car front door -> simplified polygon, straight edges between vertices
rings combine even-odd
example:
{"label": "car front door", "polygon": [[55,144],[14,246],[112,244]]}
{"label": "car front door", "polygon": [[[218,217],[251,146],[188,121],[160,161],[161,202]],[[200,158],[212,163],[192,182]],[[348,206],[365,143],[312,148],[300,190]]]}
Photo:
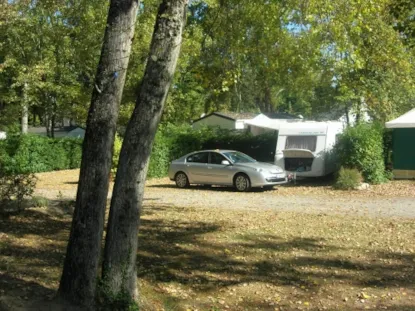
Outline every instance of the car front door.
{"label": "car front door", "polygon": [[224,156],[217,152],[210,152],[209,162],[208,167],[210,183],[215,184],[232,184],[232,178],[233,174],[231,165],[225,165],[221,162],[225,160],[230,161],[224,157]]}
{"label": "car front door", "polygon": [[187,171],[189,175],[190,183],[207,183],[208,181],[208,167],[207,169],[208,163],[209,153],[207,152],[199,152],[191,155],[187,157],[186,161]]}

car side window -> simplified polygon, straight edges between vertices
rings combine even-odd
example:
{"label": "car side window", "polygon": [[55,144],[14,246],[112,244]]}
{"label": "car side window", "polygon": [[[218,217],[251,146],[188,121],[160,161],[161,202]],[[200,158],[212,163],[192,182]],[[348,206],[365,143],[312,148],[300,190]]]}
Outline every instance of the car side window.
{"label": "car side window", "polygon": [[212,164],[216,164],[220,165],[223,160],[228,160],[225,157],[220,154],[215,152],[211,152],[210,155],[210,163]]}
{"label": "car side window", "polygon": [[188,157],[187,156],[186,162],[191,163],[208,163],[208,153],[206,152],[203,152],[199,153],[193,154]]}

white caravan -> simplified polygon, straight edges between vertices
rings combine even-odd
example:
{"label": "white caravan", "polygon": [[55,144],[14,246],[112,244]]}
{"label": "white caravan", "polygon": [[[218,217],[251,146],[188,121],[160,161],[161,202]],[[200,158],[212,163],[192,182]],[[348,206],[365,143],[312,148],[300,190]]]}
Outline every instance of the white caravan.
{"label": "white caravan", "polygon": [[318,177],[333,173],[336,167],[334,162],[331,156],[331,152],[337,140],[338,135],[343,132],[343,126],[342,122],[306,122],[301,122],[281,124],[279,131],[275,157],[275,164],[286,170],[287,174],[292,173],[296,177]]}

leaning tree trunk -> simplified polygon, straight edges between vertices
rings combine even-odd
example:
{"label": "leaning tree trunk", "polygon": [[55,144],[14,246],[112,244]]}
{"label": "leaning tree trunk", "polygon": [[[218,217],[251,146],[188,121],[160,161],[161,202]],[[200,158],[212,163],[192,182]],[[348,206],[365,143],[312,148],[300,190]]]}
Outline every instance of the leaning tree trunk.
{"label": "leaning tree trunk", "polygon": [[104,218],[107,199],[116,125],[134,32],[138,5],[138,0],[111,0],[104,39],[88,116],[86,134],[84,139],[81,168],[76,203],[68,246],[59,291],[63,298],[80,305],[91,305],[94,301],[103,230]]}
{"label": "leaning tree trunk", "polygon": [[139,92],[134,111],[127,128],[120,156],[111,205],[104,255],[103,270],[103,277],[104,281],[113,294],[123,293],[128,295],[132,298],[137,298],[136,269],[137,236],[148,162],[154,138],[175,69],[181,45],[182,33],[186,18],[186,12],[187,0],[164,0],[159,8],[151,45],[149,58]]}

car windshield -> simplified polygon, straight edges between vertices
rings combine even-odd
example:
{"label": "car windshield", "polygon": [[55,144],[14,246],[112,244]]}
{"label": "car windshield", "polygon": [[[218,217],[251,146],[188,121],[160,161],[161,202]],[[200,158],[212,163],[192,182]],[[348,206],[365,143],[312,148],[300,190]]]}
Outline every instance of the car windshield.
{"label": "car windshield", "polygon": [[256,160],[243,153],[239,152],[224,152],[223,154],[229,158],[233,163],[252,163],[257,162]]}

